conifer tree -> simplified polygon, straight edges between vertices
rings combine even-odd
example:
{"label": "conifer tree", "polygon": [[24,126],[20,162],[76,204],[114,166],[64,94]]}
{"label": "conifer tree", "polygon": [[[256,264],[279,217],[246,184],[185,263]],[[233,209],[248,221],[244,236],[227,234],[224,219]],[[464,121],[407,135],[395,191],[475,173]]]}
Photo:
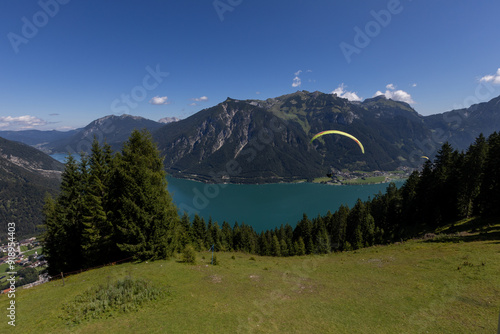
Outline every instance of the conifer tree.
{"label": "conifer tree", "polygon": [[191,225],[187,211],[186,213],[185,211],[180,220],[180,225],[179,223],[181,234],[180,236],[181,240],[180,242],[182,246],[182,250],[188,244],[192,244],[193,242]]}
{"label": "conifer tree", "polygon": [[81,172],[75,159],[70,154],[67,159],[64,172],[62,173],[62,177],[59,196],[55,202],[48,198],[44,211],[45,215],[44,219],[46,228],[44,239],[44,254],[46,255],[49,265],[48,269],[50,274],[56,274],[76,270],[82,268],[83,262],[80,245],[81,243],[80,202],[81,198]]}
{"label": "conifer tree", "polygon": [[166,258],[172,251],[173,239],[173,232],[178,221],[177,211],[167,190],[166,176],[163,167],[163,161],[160,156],[157,148],[148,132],[134,130],[129,139],[124,145],[121,154],[116,154],[116,159],[110,184],[110,196],[112,203],[111,207],[114,212],[112,219],[115,230],[114,239],[123,256],[133,256],[139,259],[153,259]]}
{"label": "conifer tree", "polygon": [[301,256],[306,254],[306,247],[303,238],[300,236],[298,239],[296,248],[295,253],[297,255]]}
{"label": "conifer tree", "polygon": [[271,247],[271,255],[273,256],[277,256],[277,257],[281,256],[281,246],[279,241],[276,235],[273,235]]}
{"label": "conifer tree", "polygon": [[484,168],[484,177],[481,189],[481,211],[485,216],[496,217],[500,217],[500,138],[500,134],[496,132],[488,136],[488,153]]}
{"label": "conifer tree", "polygon": [[461,217],[469,217],[473,214],[475,205],[477,207],[477,198],[479,194],[483,178],[485,164],[487,156],[488,146],[486,140],[482,134],[481,134],[472,145],[470,145],[464,158],[464,163],[460,175],[458,199],[459,211]]}
{"label": "conifer tree", "polygon": [[193,242],[196,250],[199,251],[206,250],[205,240],[206,232],[206,225],[204,219],[202,218],[197,214],[195,214],[192,225],[193,238]]}
{"label": "conifer tree", "polygon": [[98,141],[95,137],[92,146],[91,154],[88,160],[88,178],[82,196],[82,241],[81,245],[85,260],[85,266],[90,267],[99,263],[110,261],[111,251],[111,247],[110,242],[112,234],[112,226],[107,218],[106,209],[108,188],[109,180],[108,182],[110,168],[106,154],[99,145]]}
{"label": "conifer tree", "polygon": [[221,234],[222,232],[222,246],[224,250],[228,251],[233,250],[233,232],[230,225],[225,220],[222,225],[222,229]]}
{"label": "conifer tree", "polygon": [[347,219],[350,211],[348,207],[342,204],[337,211],[332,215],[327,226],[329,235],[331,236],[331,241],[333,249],[343,250],[346,239],[347,223]]}

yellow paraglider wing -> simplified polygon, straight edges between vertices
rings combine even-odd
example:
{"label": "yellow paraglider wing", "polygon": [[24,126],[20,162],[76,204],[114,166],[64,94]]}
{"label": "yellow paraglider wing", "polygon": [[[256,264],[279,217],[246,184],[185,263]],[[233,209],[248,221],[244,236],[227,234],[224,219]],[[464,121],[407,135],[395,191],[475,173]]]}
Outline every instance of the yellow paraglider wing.
{"label": "yellow paraglider wing", "polygon": [[311,143],[316,139],[324,135],[329,134],[338,134],[343,135],[350,138],[356,142],[359,146],[360,147],[363,154],[365,153],[364,148],[361,142],[355,137],[345,132],[336,130],[326,130],[328,131],[323,131],[314,135],[312,139],[311,138]]}
{"label": "yellow paraglider wing", "polygon": [[430,160],[427,156],[421,156],[421,158],[425,159]]}

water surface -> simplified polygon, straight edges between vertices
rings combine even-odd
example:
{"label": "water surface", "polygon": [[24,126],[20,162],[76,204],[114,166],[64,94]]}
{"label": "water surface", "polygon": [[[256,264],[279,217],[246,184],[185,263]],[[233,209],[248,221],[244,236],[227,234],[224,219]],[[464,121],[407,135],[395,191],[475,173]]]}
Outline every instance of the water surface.
{"label": "water surface", "polygon": [[[205,184],[200,182],[167,176],[168,189],[181,214],[185,211],[192,217],[197,213],[208,221],[210,217],[221,225],[224,220],[232,225],[236,222],[251,225],[257,232],[274,228],[286,223],[295,226],[305,212],[311,218],[321,215],[325,215],[328,211],[334,212],[343,204],[352,207],[358,198],[364,201],[381,191],[383,194],[389,184],[355,185],[330,185],[307,183],[291,184],[287,183],[258,185],[226,184]],[[52,157],[64,163],[66,154],[53,154]],[[405,181],[395,181],[399,188]]]}

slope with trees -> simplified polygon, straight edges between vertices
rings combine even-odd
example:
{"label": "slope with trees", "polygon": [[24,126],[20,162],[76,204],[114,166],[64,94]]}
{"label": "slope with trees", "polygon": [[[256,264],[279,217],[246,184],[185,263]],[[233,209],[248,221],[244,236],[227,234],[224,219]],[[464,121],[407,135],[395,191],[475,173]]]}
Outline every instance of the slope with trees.
{"label": "slope with trees", "polygon": [[79,164],[70,155],[63,174],[60,194],[56,199],[48,198],[44,210],[46,231],[44,237],[44,253],[48,258],[50,274],[77,270],[128,258],[145,259],[166,258],[172,251],[172,234],[178,222],[178,214],[167,190],[165,174],[160,156],[148,132],[135,130],[123,147],[121,152],[113,154],[109,145],[100,146],[95,138],[90,155],[82,154]]}

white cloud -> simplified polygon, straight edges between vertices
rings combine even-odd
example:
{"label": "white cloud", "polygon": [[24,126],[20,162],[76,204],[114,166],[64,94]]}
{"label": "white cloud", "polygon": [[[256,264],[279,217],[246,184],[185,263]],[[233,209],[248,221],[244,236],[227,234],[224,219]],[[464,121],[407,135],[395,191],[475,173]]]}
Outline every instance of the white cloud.
{"label": "white cloud", "polygon": [[197,106],[198,104],[194,102],[192,103],[190,103],[189,106]]}
{"label": "white cloud", "polygon": [[11,116],[0,116],[0,129],[20,130],[29,129],[33,128],[37,126],[42,126],[48,124],[48,122],[37,117],[28,115],[15,117]]}
{"label": "white cloud", "polygon": [[410,86],[413,87],[417,87],[417,83],[414,83]]}
{"label": "white cloud", "polygon": [[392,84],[388,84],[386,87],[387,89],[385,93],[378,91],[372,96],[374,97],[384,95],[387,99],[391,99],[397,101],[405,102],[409,104],[411,104],[415,103],[410,94],[402,90],[395,90],[395,86]]}
{"label": "white cloud", "polygon": [[336,94],[339,97],[344,98],[350,101],[360,101],[363,99],[362,98],[358,96],[356,92],[352,92],[348,91],[345,90],[346,87],[343,83],[333,91],[332,90],[332,94]]}
{"label": "white cloud", "polygon": [[292,86],[293,87],[297,87],[301,85],[301,79],[297,76],[293,79]]}
{"label": "white cloud", "polygon": [[208,97],[206,96],[201,96],[203,97],[196,98],[192,98],[191,100],[199,102],[203,102],[208,101]]}
{"label": "white cloud", "polygon": [[168,100],[168,97],[166,96],[161,97],[159,96],[154,96],[149,102],[150,104],[157,105],[166,105],[172,103],[166,100]]}
{"label": "white cloud", "polygon": [[486,75],[479,79],[481,80],[478,81],[483,82],[489,82],[495,84],[500,84],[500,67],[494,75]]}
{"label": "white cloud", "polygon": [[299,70],[293,74],[296,76],[301,75],[299,74],[303,71],[301,70]]}

